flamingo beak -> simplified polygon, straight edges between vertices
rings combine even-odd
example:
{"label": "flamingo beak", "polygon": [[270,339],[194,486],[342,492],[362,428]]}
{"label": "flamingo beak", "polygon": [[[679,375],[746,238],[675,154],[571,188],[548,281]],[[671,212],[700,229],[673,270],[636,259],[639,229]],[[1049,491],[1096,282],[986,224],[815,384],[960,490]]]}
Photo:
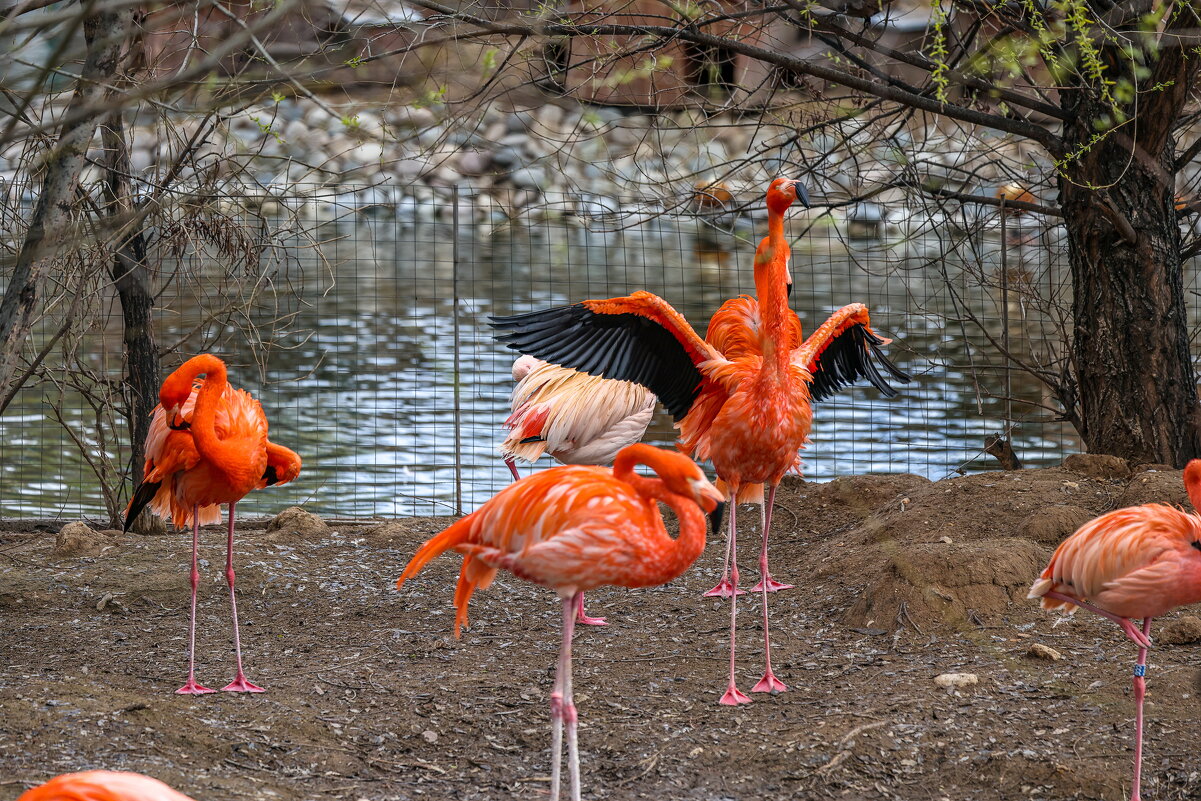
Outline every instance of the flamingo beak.
{"label": "flamingo beak", "polygon": [[701,477],[697,479],[691,479],[689,482],[693,490],[697,502],[707,514],[713,512],[725,501],[725,497],[718,489],[705,478]]}
{"label": "flamingo beak", "polygon": [[168,427],[173,430],[180,431],[190,430],[190,423],[180,417],[180,407],[177,405],[172,408],[168,414]]}
{"label": "flamingo beak", "polygon": [[797,180],[793,180],[791,183],[794,189],[797,200],[808,209],[810,206],[810,198],[807,189],[801,181]]}

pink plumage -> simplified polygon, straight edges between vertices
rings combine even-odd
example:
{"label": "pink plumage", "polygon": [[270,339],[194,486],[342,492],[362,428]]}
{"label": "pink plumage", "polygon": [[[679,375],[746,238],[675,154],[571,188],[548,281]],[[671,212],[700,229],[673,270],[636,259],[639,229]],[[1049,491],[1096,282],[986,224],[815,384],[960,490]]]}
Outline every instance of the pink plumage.
{"label": "pink plumage", "polygon": [[158,780],[136,773],[95,770],[61,775],[37,787],[32,788],[19,797],[16,801],[193,801],[191,799]]}
{"label": "pink plumage", "polygon": [[[1143,716],[1146,663],[1151,620],[1178,606],[1201,602],[1201,515],[1154,503],[1112,511],[1085,524],[1058,546],[1049,563],[1030,590],[1029,597],[1039,599],[1044,609],[1066,609],[1070,614],[1081,606],[1114,621],[1139,649],[1133,682],[1136,711],[1136,736],[1131,801],[1140,801]],[[1184,470],[1184,484],[1194,508],[1201,511],[1201,460],[1193,459]],[[1129,618],[1142,618],[1139,628]]]}
{"label": "pink plumage", "polygon": [[653,416],[656,398],[648,389],[632,382],[602,378],[544,362],[528,355],[519,357],[513,364],[513,378],[518,382],[511,396],[512,412],[503,424],[509,433],[498,449],[508,463],[515,457],[532,463],[547,452],[560,463],[609,465],[621,449],[640,440]]}

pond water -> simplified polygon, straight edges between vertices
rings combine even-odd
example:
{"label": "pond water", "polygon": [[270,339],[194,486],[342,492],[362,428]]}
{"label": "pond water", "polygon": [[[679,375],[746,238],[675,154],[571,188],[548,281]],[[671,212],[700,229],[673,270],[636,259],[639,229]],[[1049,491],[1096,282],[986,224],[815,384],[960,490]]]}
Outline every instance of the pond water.
{"label": "pond water", "polygon": [[[722,300],[753,289],[751,258],[762,220],[739,220],[725,233],[693,218],[596,217],[567,206],[535,215],[490,216],[484,223],[406,217],[391,210],[334,209],[333,218],[257,258],[231,265],[201,241],[161,262],[159,345],[176,347],[163,364],[168,370],[195,352],[211,351],[227,359],[233,382],[252,391],[268,411],[272,439],[300,451],[306,466],[294,484],[257,493],[238,506],[241,513],[263,516],[300,502],[319,514],[341,517],[443,514],[472,509],[509,481],[496,451],[513,381],[508,373],[515,354],[494,343],[486,317],[648,288],[667,299],[702,332]],[[1039,309],[1030,286],[1063,302],[1063,280],[1048,233],[1007,248],[1008,304],[1000,291],[1001,238],[995,233],[967,236],[945,221],[905,236],[886,232],[883,239],[848,239],[845,227],[825,219],[789,221],[794,240],[792,306],[809,332],[842,304],[859,300],[869,305],[876,330],[895,339],[887,353],[915,379],[890,401],[868,386],[856,386],[817,406],[804,475],[817,481],[855,472],[914,472],[936,479],[960,470],[995,469],[997,462],[982,452],[984,438],[1014,420],[1014,448],[1027,466],[1055,463],[1080,447],[1071,429],[1053,421],[1053,406],[1042,385],[1020,370],[1006,375],[996,351],[1007,322],[1011,347],[1024,360],[1042,364],[1054,359],[1054,316]],[[123,506],[130,490],[113,475],[128,459],[124,425],[96,425],[96,411],[64,377],[25,389],[0,421],[0,517],[104,516],[99,466]],[[120,315],[106,289],[93,299],[101,321],[82,334],[75,367],[112,379],[121,374]],[[649,442],[668,444],[675,440],[670,418],[660,413],[648,433]],[[57,329],[57,321],[47,319],[43,338]],[[47,413],[58,406],[65,426]],[[1005,402],[1007,380],[1015,401]]]}

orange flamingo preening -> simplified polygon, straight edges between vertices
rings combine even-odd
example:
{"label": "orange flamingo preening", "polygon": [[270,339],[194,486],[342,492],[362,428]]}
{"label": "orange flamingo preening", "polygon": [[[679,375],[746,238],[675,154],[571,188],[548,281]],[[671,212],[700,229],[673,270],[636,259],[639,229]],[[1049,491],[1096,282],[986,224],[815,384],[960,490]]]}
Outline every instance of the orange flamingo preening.
{"label": "orange flamingo preening", "polygon": [[[763,510],[763,538],[760,556],[761,581],[754,589],[762,593],[766,670],[753,692],[779,692],[787,689],[771,670],[766,593],[787,587],[770,578],[767,546],[775,489],[785,473],[796,467],[811,426],[811,400],[820,400],[863,376],[888,397],[896,396],[875,361],[898,381],[910,380],[879,351],[888,341],[872,332],[867,308],[858,302],[841,308],[804,341],[799,320],[788,307],[790,250],[783,233],[783,215],[796,199],[807,205],[807,194],[799,181],[780,178],[773,181],[767,192],[769,232],[755,251],[754,276],[758,299],[744,296],[725,302],[712,319],[704,341],[678,312],[656,295],[642,290],[626,297],[597,300],[493,320],[493,325],[508,332],[497,336],[512,349],[596,375],[640,383],[652,390],[675,418],[681,431],[680,449],[702,459],[710,459],[733,501],[758,502]],[[749,703],[750,699],[736,688],[734,669],[736,606],[739,578],[736,561],[736,503],[729,503],[730,527],[723,581],[709,593],[731,596],[730,677],[721,704]]]}
{"label": "orange flamingo preening", "polygon": [[[512,412],[503,425],[509,432],[499,449],[514,479],[520,478],[515,462],[518,458],[533,463],[546,452],[561,464],[611,465],[617,453],[623,448],[640,440],[653,417],[656,400],[654,394],[639,384],[602,378],[544,362],[524,354],[514,361],[511,372],[517,383],[511,397]],[[606,625],[605,618],[586,616],[582,592],[577,613],[577,622],[589,625]]]}
{"label": "orange flamingo preening", "polygon": [[[550,793],[552,801],[559,797],[563,726],[566,721],[571,799],[579,801],[580,791],[576,722],[571,679],[571,646],[577,599],[583,592],[605,585],[641,587],[663,584],[680,576],[704,549],[706,522],[701,510],[713,513],[724,498],[688,456],[634,443],[617,454],[612,470],[598,466],[559,466],[517,480],[473,512],[426,542],[409,562],[397,583],[398,588],[432,559],[451,548],[464,555],[454,599],[456,638],[467,619],[467,605],[475,589],[488,587],[499,569],[555,590],[562,602],[563,637],[551,702],[553,762]],[[674,540],[667,534],[658,505],[659,500],[673,509],[679,520],[679,535]],[[636,465],[648,465],[659,477],[645,477],[633,472]]]}
{"label": "orange flamingo preening", "polygon": [[20,796],[16,801],[193,801],[191,799],[158,780],[137,773],[95,770],[61,775],[41,785],[30,789]]}
{"label": "orange flamingo preening", "polygon": [[184,695],[215,692],[195,682],[195,629],[198,582],[198,545],[200,525],[220,521],[220,504],[229,504],[226,571],[232,611],[238,675],[223,691],[260,692],[264,689],[247,681],[243,670],[235,592],[235,575],[233,567],[233,540],[236,503],[252,490],[291,481],[300,473],[301,459],[295,452],[267,440],[268,422],[260,404],[246,392],[229,385],[225,363],[215,356],[203,353],[188,360],[165,379],[146,440],[144,478],[132,497],[125,519],[125,530],[146,506],[163,518],[170,517],[177,527],[192,524],[191,608],[189,634],[189,670],[187,682],[177,692]]}
{"label": "orange flamingo preening", "polygon": [[[1086,523],[1061,543],[1027,597],[1040,599],[1044,609],[1065,609],[1072,614],[1080,606],[1115,621],[1139,650],[1132,683],[1136,705],[1136,733],[1131,801],[1140,801],[1140,789],[1146,660],[1151,620],[1178,606],[1201,602],[1201,516],[1166,505],[1155,503],[1115,510]],[[1201,511],[1201,459],[1189,461],[1184,472],[1184,482],[1194,508]],[[1130,618],[1143,620],[1140,628]]]}

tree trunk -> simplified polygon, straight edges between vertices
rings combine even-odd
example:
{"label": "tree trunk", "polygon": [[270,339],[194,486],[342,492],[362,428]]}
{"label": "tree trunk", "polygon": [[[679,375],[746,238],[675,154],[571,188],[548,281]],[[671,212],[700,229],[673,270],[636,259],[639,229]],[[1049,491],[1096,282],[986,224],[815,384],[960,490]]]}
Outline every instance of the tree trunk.
{"label": "tree trunk", "polygon": [[[103,129],[103,140],[107,158],[107,214],[113,225],[116,238],[111,273],[122,309],[126,372],[124,380],[131,450],[129,473],[136,488],[143,476],[144,446],[161,381],[158,351],[154,336],[152,314],[154,307],[142,217],[133,203],[130,158],[121,113],[115,112]],[[147,519],[149,513],[144,513],[133,526],[140,534],[166,530]]]}
{"label": "tree trunk", "polygon": [[[24,242],[15,262],[12,275],[0,304],[0,398],[4,397],[13,382],[23,343],[32,328],[45,276],[60,248],[70,242],[70,222],[75,203],[74,193],[85,162],[85,155],[95,132],[98,112],[65,124],[58,142],[48,155],[45,177]],[[88,49],[81,77],[65,116],[70,120],[84,108],[99,108],[108,96],[111,80],[118,70],[131,16],[130,8],[112,11],[99,4],[96,12],[83,20]]]}
{"label": "tree trunk", "polygon": [[1081,154],[1068,162],[1060,180],[1060,200],[1068,233],[1073,287],[1073,365],[1075,422],[1089,452],[1117,455],[1138,463],[1162,463],[1182,467],[1187,460],[1201,455],[1201,414],[1188,340],[1180,247],[1181,239],[1174,202],[1175,178],[1173,127],[1182,111],[1195,70],[1177,47],[1161,51],[1153,75],[1140,86],[1168,86],[1141,92],[1136,120],[1111,131],[1094,143],[1094,122],[1113,110],[1086,87],[1062,92],[1064,109],[1071,114],[1064,127],[1065,152]]}

